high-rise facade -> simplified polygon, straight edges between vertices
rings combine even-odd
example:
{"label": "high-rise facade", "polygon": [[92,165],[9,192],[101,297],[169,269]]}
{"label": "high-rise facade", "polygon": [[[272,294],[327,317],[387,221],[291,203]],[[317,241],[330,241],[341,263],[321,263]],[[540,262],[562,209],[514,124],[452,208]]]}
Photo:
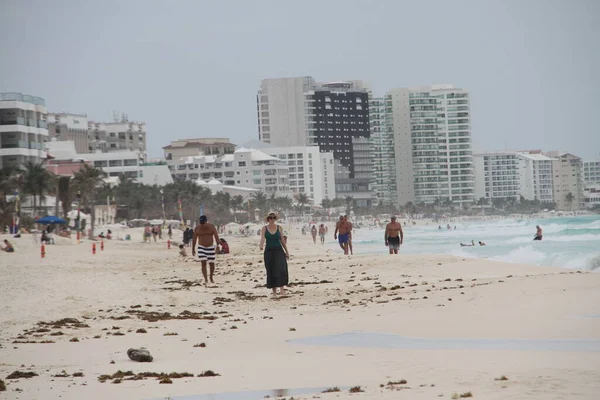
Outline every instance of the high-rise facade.
{"label": "high-rise facade", "polygon": [[38,97],[10,92],[12,93],[0,93],[0,168],[13,167],[21,167],[28,162],[39,163],[47,158],[44,145],[48,139],[47,118],[47,111],[44,99]]}
{"label": "high-rise facade", "polygon": [[373,191],[376,193],[378,201],[388,204],[396,204],[398,201],[397,197],[396,164],[394,146],[393,114],[391,111],[391,97],[389,94],[384,97],[376,97],[370,96],[369,104],[370,126],[371,133],[370,140],[372,160],[372,173],[373,177],[372,186]]}
{"label": "high-rise facade", "polygon": [[294,146],[306,146],[308,143],[306,129],[306,114],[305,95],[314,84],[314,78],[306,76],[307,77],[264,79],[257,94],[257,115],[259,140],[277,147]]}
{"label": "high-rise facade", "polygon": [[360,81],[317,83],[312,77],[264,79],[257,95],[257,113],[260,140],[278,147],[318,145],[321,152],[330,152],[334,154],[336,177],[336,197],[352,196],[355,205],[359,207],[371,206],[377,198],[371,190],[372,172],[369,114],[369,93]]}
{"label": "high-rise facade", "polygon": [[463,89],[455,88],[451,85],[435,85],[427,87],[408,89],[394,89],[388,93],[393,124],[398,197],[398,203],[403,204],[409,201],[416,202],[432,203],[438,200],[449,200],[455,203],[465,205],[473,204],[475,197],[475,184],[471,136],[471,119],[469,93]]}

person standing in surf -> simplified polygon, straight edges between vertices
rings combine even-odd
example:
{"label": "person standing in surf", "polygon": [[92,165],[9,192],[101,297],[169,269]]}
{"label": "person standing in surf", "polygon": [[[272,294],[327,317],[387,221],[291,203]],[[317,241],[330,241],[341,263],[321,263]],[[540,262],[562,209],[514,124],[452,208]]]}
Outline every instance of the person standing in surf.
{"label": "person standing in surf", "polygon": [[389,254],[397,254],[401,244],[403,243],[403,232],[401,224],[396,221],[396,217],[392,215],[391,221],[386,227],[384,235],[385,244],[389,249]]}
{"label": "person standing in surf", "polygon": [[[277,216],[275,213],[269,213],[266,218],[267,225],[262,228],[261,233],[261,237],[259,247],[261,251],[264,249],[264,261],[267,277],[266,287],[271,289],[275,298],[277,294],[284,295],[286,294],[284,286],[288,285],[289,281],[287,260],[289,259],[289,252],[287,248],[287,242],[284,238],[283,228],[276,224]],[[276,291],[279,287],[279,293]]]}
{"label": "person standing in surf", "polygon": [[535,241],[537,240],[541,241],[543,236],[542,233],[542,229],[538,224],[536,227],[536,233],[533,240]]}

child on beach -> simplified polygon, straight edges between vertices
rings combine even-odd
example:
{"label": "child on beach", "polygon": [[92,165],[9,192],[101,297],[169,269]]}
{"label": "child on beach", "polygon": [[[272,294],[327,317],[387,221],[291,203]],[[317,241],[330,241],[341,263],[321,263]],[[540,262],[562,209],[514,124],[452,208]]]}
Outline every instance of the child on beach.
{"label": "child on beach", "polygon": [[179,255],[182,257],[187,257],[187,253],[185,248],[183,244],[180,244],[179,246],[180,252],[179,250]]}

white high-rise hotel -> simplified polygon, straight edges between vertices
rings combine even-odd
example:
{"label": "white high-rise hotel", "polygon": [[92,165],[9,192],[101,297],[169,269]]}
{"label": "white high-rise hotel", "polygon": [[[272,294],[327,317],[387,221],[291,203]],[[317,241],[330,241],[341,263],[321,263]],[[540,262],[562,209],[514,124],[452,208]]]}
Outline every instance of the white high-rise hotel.
{"label": "white high-rise hotel", "polygon": [[456,88],[451,85],[434,85],[429,87],[391,90],[388,94],[386,111],[391,114],[390,122],[393,128],[398,203],[402,205],[408,202],[424,203],[432,203],[438,200],[450,200],[455,203],[468,205],[474,202],[475,183],[472,150],[470,103],[468,91]]}

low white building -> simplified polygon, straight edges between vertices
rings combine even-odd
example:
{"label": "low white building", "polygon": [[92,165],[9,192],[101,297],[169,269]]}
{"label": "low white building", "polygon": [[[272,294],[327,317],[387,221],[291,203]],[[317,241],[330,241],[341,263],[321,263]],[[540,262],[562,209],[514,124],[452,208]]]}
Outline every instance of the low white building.
{"label": "low white building", "polygon": [[600,206],[600,183],[592,183],[590,184],[586,184],[583,191],[583,199],[585,208],[592,208],[595,206]]}
{"label": "low white building", "polygon": [[143,163],[139,151],[117,151],[106,153],[101,152],[80,154],[82,153],[77,153],[74,141],[60,141],[54,139],[46,143],[46,148],[49,154],[56,160],[75,160],[88,162],[93,166],[103,170],[110,177],[116,177],[123,176],[132,179],[137,182],[151,185],[155,184],[161,186],[173,182],[172,178],[166,163]]}
{"label": "low white building", "polygon": [[269,195],[274,194],[279,197],[291,195],[288,178],[288,167],[286,162],[261,151],[241,147],[232,154],[216,155],[205,155],[186,157],[179,159],[168,160],[168,164],[174,179],[179,180],[188,180],[208,182],[212,180],[218,181],[225,187],[237,187],[253,189],[257,189]]}

